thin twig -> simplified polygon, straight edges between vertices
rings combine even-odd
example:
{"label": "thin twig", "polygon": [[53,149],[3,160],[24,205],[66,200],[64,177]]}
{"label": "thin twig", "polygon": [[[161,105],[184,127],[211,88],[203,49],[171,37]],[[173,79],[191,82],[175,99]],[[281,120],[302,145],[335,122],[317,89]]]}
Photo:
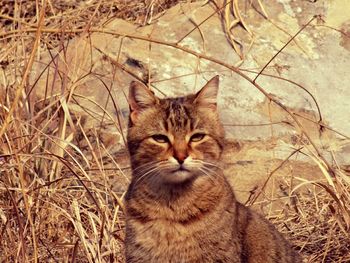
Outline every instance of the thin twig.
{"label": "thin twig", "polygon": [[[300,122],[291,110],[290,110],[284,105],[279,101],[267,92],[258,84],[252,79],[248,76],[240,71],[240,69],[213,57],[194,51],[186,47],[181,46],[175,43],[169,42],[162,40],[149,38],[149,37],[130,34],[126,34],[118,33],[117,31],[100,29],[96,28],[92,28],[88,31],[115,35],[150,42],[152,42],[161,45],[172,47],[192,55],[201,59],[205,59],[206,60],[222,66],[229,69],[248,81],[266,97],[277,105],[290,115],[317,153],[317,154],[327,165],[330,170],[331,166],[327,163],[329,162],[324,158],[311,138],[305,131],[305,130]],[[56,33],[61,31],[58,29],[44,28],[43,27],[42,32],[49,33]],[[83,32],[83,30],[79,29],[73,30],[65,30],[66,33],[76,33]],[[313,21],[317,16],[314,16],[300,31]],[[35,29],[27,29],[28,32]],[[286,47],[290,41],[284,46]],[[279,54],[277,54],[273,57],[275,57]],[[270,61],[274,60],[272,58]],[[15,32],[15,30],[11,32]],[[334,173],[330,171],[332,174]]]}
{"label": "thin twig", "polygon": [[301,27],[295,35],[291,38],[289,40],[284,46],[280,49],[279,50],[264,66],[255,78],[254,77],[253,83],[255,83],[257,79],[270,63],[286,48],[290,43],[291,42],[307,27],[310,23],[318,17],[319,16],[315,16],[309,20],[305,25]]}

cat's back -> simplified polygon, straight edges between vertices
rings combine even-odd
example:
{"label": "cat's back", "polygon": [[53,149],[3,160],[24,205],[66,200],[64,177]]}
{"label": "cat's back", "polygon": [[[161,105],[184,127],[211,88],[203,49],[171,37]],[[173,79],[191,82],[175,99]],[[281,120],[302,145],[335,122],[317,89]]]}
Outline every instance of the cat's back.
{"label": "cat's back", "polygon": [[239,203],[237,203],[237,210],[236,217],[237,215],[239,239],[242,245],[242,262],[247,263],[300,263],[302,260],[298,253],[296,253],[287,240],[277,230],[274,226],[259,214]]}

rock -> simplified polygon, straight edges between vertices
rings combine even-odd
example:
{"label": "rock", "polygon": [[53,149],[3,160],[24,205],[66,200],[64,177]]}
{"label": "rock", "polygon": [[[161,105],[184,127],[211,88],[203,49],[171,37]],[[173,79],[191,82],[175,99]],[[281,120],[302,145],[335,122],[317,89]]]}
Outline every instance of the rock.
{"label": "rock", "polygon": [[[62,82],[54,73],[54,68],[50,69],[49,86],[52,91],[48,94],[60,94],[65,96],[75,113],[86,115],[82,108],[88,109],[96,118],[90,118],[85,124],[87,128],[100,125],[101,119],[96,117],[104,115],[105,124],[111,133],[125,134],[127,123],[128,107],[126,99],[129,82],[136,78],[152,82],[152,88],[158,96],[175,96],[195,92],[210,78],[218,73],[220,77],[219,106],[222,120],[225,124],[228,138],[259,143],[274,140],[273,147],[259,151],[260,158],[267,160],[285,159],[297,146],[304,145],[313,148],[297,128],[293,128],[290,124],[294,121],[287,112],[264,96],[257,88],[240,76],[214,61],[219,61],[233,66],[240,63],[240,59],[228,41],[223,30],[222,19],[216,14],[200,25],[202,21],[215,12],[211,4],[196,3],[179,4],[168,11],[149,26],[139,27],[118,19],[112,20],[99,32],[86,33],[70,42],[66,49],[66,57],[60,56],[58,69],[67,77],[62,89]],[[295,33],[315,15],[322,15],[326,26],[313,22],[307,27],[269,64],[264,73],[276,76],[276,78],[260,75],[257,82],[265,91],[284,105],[296,116],[302,125],[302,130],[308,134],[327,159],[331,159],[329,152],[334,152],[341,164],[348,164],[350,160],[348,138],[334,131],[350,136],[350,122],[349,118],[350,106],[349,72],[350,65],[349,36],[329,27],[342,28],[350,23],[348,12],[350,4],[340,0],[324,3],[320,1],[276,1],[263,2],[270,19],[266,19],[252,7],[242,8],[244,20],[254,35],[253,45],[248,52],[247,32],[241,29],[236,30],[237,37],[244,45],[245,58],[239,69],[253,79],[259,71],[291,38]],[[47,53],[37,65],[31,77],[31,84],[51,60],[51,56]],[[37,94],[43,98],[47,82],[45,73],[37,84]],[[173,46],[174,44],[207,56],[213,60],[200,58]],[[306,161],[315,165],[310,158],[299,155],[292,160]],[[320,119],[317,104],[321,112],[323,125],[332,129],[320,129],[318,123]],[[123,148],[123,136],[119,136],[116,151]],[[300,84],[302,88],[280,78],[285,78]],[[265,163],[261,169],[274,169]],[[248,156],[240,156],[243,161],[252,159]]]}

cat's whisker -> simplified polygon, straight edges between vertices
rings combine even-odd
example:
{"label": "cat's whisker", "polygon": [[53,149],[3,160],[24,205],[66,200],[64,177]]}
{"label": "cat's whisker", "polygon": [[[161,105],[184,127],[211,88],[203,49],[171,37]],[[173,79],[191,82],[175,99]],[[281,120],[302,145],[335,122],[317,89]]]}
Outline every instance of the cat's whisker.
{"label": "cat's whisker", "polygon": [[207,175],[213,179],[215,179],[215,175],[217,177],[219,177],[219,174],[215,171],[214,170],[204,166],[203,166],[198,170],[200,170]]}
{"label": "cat's whisker", "polygon": [[141,170],[134,174],[135,177],[140,176],[140,177],[136,179],[135,185],[139,184],[140,183],[147,177],[158,175],[160,171],[165,169],[167,168],[171,168],[172,165],[170,164],[166,161],[157,161],[148,169]]}
{"label": "cat's whisker", "polygon": [[158,166],[153,165],[153,166],[143,168],[145,169],[140,170],[135,173],[134,171],[133,175],[135,178],[136,178],[143,175],[144,174],[153,169],[157,167]]}
{"label": "cat's whisker", "polygon": [[138,176],[147,172],[155,167],[157,167],[161,166],[163,161],[152,161],[154,162],[149,162],[145,164],[141,165],[134,170],[133,171],[133,175],[137,177]]}
{"label": "cat's whisker", "polygon": [[213,180],[215,179],[215,175],[218,176],[216,173],[212,173],[210,170],[206,170],[202,168],[204,167],[198,169],[200,170],[200,171],[211,179]]}
{"label": "cat's whisker", "polygon": [[215,170],[216,167],[212,167],[204,165],[201,167],[204,168],[209,171],[215,172],[216,168]]}
{"label": "cat's whisker", "polygon": [[[160,170],[156,169],[151,173],[147,174],[147,176],[143,176],[138,182],[138,184],[142,183],[146,178],[150,183],[153,184],[153,179],[159,175],[159,171]],[[135,185],[137,183],[136,181]]]}
{"label": "cat's whisker", "polygon": [[135,172],[137,172],[136,174],[140,172],[139,170],[144,171],[143,169],[151,168],[152,167],[156,165],[161,166],[169,164],[167,160],[163,160],[159,161],[154,161],[148,162],[144,164],[140,165],[136,168],[133,171],[135,175]]}
{"label": "cat's whisker", "polygon": [[136,185],[142,181],[146,176],[147,178],[147,175],[151,174],[159,169],[159,167],[157,166],[155,167],[150,169],[146,171],[138,178],[137,179],[135,182],[135,186]]}
{"label": "cat's whisker", "polygon": [[152,162],[148,162],[140,165],[134,169],[133,168],[133,172],[135,172],[141,169],[147,168],[149,166],[153,166],[158,163],[160,162],[158,161],[150,161]]}
{"label": "cat's whisker", "polygon": [[213,163],[198,159],[193,159],[192,162],[196,164],[200,164],[204,166],[208,166],[217,168],[221,170],[222,170],[224,169],[219,166]]}
{"label": "cat's whisker", "polygon": [[218,168],[218,169],[223,170],[223,168],[213,163],[203,161],[202,163],[207,166]]}

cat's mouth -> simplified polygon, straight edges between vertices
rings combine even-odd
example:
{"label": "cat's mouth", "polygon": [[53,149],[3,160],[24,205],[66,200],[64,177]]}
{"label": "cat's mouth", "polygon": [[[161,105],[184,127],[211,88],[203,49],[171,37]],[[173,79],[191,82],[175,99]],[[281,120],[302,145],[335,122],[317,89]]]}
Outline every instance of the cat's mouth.
{"label": "cat's mouth", "polygon": [[178,171],[185,171],[189,172],[191,171],[187,169],[182,165],[181,164],[179,168],[175,170],[175,172]]}
{"label": "cat's mouth", "polygon": [[180,164],[176,169],[172,170],[172,173],[191,173],[192,171],[186,167],[184,166],[186,165]]}
{"label": "cat's mouth", "polygon": [[189,170],[181,165],[176,169],[172,170],[170,174],[167,177],[167,181],[173,183],[180,183],[186,181],[191,178],[193,177],[193,173]]}

